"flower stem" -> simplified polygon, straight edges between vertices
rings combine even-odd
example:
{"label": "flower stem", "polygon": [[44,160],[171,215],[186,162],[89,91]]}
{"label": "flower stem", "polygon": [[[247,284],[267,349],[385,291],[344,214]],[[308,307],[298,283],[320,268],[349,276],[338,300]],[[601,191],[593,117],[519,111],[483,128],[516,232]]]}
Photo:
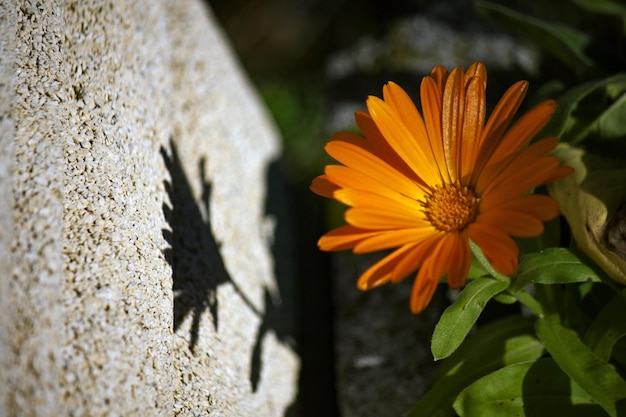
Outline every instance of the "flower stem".
{"label": "flower stem", "polygon": [[514,295],[521,304],[527,308],[539,318],[544,318],[544,312],[541,303],[540,303],[526,291],[522,290]]}

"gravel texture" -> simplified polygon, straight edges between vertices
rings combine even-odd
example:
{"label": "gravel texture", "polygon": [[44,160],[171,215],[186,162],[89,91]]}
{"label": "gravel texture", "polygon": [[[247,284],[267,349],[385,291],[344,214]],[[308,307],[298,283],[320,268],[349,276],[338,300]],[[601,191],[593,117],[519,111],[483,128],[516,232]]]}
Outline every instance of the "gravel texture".
{"label": "gravel texture", "polygon": [[162,415],[281,416],[294,400],[299,363],[290,344],[265,324],[266,301],[278,298],[271,253],[272,221],[264,212],[267,167],[279,154],[278,136],[210,14],[199,0],[88,1],[17,1],[0,3],[0,231],[0,262],[6,274],[0,285],[0,416],[157,416]]}

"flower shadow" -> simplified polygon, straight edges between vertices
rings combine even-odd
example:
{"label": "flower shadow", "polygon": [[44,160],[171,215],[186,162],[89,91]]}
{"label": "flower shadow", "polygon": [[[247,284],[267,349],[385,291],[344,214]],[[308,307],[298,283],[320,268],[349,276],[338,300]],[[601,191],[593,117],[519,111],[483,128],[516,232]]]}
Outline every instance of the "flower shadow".
{"label": "flower shadow", "polygon": [[275,261],[274,271],[277,282],[277,291],[265,288],[265,302],[264,311],[259,311],[228,273],[220,251],[220,245],[215,238],[210,220],[212,183],[206,181],[206,159],[201,159],[199,164],[202,187],[201,206],[194,197],[190,183],[183,169],[175,144],[170,142],[170,153],[163,147],[160,152],[170,175],[170,181],[164,181],[171,205],[163,204],[163,213],[170,228],[162,231],[164,237],[170,246],[164,250],[164,255],[172,270],[174,300],[173,307],[173,329],[176,333],[187,316],[192,315],[188,347],[193,354],[197,345],[201,329],[199,320],[205,311],[209,312],[215,331],[219,333],[219,306],[217,292],[220,285],[229,283],[241,299],[261,320],[253,346],[249,378],[253,392],[257,392],[262,368],[262,344],[268,332],[272,331],[280,342],[294,348],[295,318],[289,311],[293,311],[294,274],[293,267],[288,261],[289,257],[279,257],[278,252],[282,253],[291,246],[286,219],[288,215],[282,201],[274,199],[280,197],[282,190],[276,188],[275,171],[273,163],[268,170],[268,196],[265,208],[266,214],[274,219],[275,224],[272,249]]}
{"label": "flower shadow", "polygon": [[211,184],[205,181],[206,159],[200,159],[200,169],[202,184],[202,198],[203,206],[199,206],[193,195],[190,184],[183,169],[175,146],[170,142],[171,155],[162,147],[160,152],[170,174],[171,182],[164,182],[171,205],[163,204],[163,213],[171,229],[164,229],[163,234],[169,246],[164,252],[165,258],[172,267],[174,300],[173,307],[173,327],[176,332],[186,317],[192,315],[189,343],[189,349],[193,353],[198,342],[201,315],[208,309],[215,331],[219,331],[219,310],[217,290],[221,284],[231,283],[240,297],[256,314],[260,314],[229,275],[220,252],[220,244],[216,241],[210,222],[210,208]]}

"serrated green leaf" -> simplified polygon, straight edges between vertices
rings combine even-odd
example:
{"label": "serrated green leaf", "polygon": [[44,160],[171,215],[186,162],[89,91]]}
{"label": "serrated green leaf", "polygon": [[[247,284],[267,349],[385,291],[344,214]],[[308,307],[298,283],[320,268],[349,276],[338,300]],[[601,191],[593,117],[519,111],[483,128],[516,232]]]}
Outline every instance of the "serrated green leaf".
{"label": "serrated green leaf", "polygon": [[557,23],[544,21],[521,13],[501,5],[486,1],[478,0],[475,4],[476,9],[489,19],[503,26],[516,31],[534,42],[539,46],[572,68],[585,70],[589,73],[596,73],[600,71],[592,59],[585,52],[591,43],[590,37],[586,34],[564,25]]}
{"label": "serrated green leaf", "polygon": [[509,281],[499,280],[489,277],[481,277],[472,281],[463,289],[455,303],[448,307],[444,312],[435,328],[432,339],[431,348],[435,360],[439,360],[447,357],[455,351],[464,340],[489,300],[508,287]]}
{"label": "serrated green leaf", "polygon": [[544,352],[543,344],[534,335],[534,318],[514,316],[510,316],[480,327],[466,340],[454,354],[442,362],[438,370],[438,374],[432,386],[409,413],[407,417],[451,417],[455,415],[452,406],[455,399],[464,388],[479,378],[504,366],[539,358]]}
{"label": "serrated green leaf", "polygon": [[538,136],[556,136],[569,143],[574,144],[580,143],[592,135],[598,134],[600,139],[610,140],[621,137],[624,133],[623,113],[623,94],[626,90],[626,73],[620,73],[604,79],[587,83],[573,89],[557,100],[558,106],[549,123]]}
{"label": "serrated green leaf", "polygon": [[546,416],[555,415],[573,417],[592,417],[605,415],[604,411],[595,403],[593,399],[563,372],[559,368],[551,358],[543,358],[536,361],[514,364],[496,371],[480,379],[462,391],[454,404],[454,408],[461,417],[473,417],[496,416],[500,417],[515,416]]}
{"label": "serrated green leaf", "polygon": [[624,290],[612,299],[600,312],[588,328],[584,337],[584,341],[601,360],[607,361],[611,358],[611,353],[617,341],[626,335],[626,290]]}
{"label": "serrated green leaf", "polygon": [[552,314],[542,319],[537,320],[536,327],[538,337],[544,342],[546,348],[561,369],[599,404],[612,417],[622,416],[626,415],[626,381],[619,375],[614,366],[602,360],[592,352],[590,348],[584,344],[576,332],[562,325],[556,315]]}
{"label": "serrated green leaf", "polygon": [[521,290],[526,286],[530,284],[561,284],[581,282],[599,282],[600,279],[594,270],[588,266],[576,255],[568,249],[562,248],[550,248],[540,252],[525,255],[521,262],[516,275],[512,280],[509,291],[515,293]]}

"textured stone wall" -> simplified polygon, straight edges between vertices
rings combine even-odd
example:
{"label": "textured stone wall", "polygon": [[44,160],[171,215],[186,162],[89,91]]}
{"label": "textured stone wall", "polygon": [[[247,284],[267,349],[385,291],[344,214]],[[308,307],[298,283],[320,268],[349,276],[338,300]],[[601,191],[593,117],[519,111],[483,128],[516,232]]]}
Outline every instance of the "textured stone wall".
{"label": "textured stone wall", "polygon": [[295,398],[299,362],[286,336],[271,325],[266,315],[280,299],[271,251],[274,220],[264,212],[267,168],[280,152],[276,134],[205,5],[194,0],[29,1],[0,1],[0,317],[0,416],[169,416],[173,415],[282,416]]}

